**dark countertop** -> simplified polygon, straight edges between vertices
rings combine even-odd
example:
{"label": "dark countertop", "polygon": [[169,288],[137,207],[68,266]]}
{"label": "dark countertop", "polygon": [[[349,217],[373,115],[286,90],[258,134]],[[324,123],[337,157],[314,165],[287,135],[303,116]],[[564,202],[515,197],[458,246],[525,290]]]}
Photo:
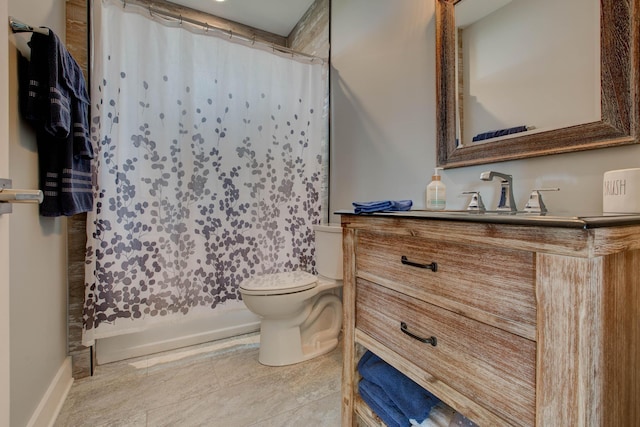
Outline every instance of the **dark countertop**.
{"label": "dark countertop", "polygon": [[[398,212],[379,212],[367,214],[356,214],[360,216],[371,216],[396,217],[418,219],[442,220],[485,223],[557,227],[589,229],[593,228],[630,225],[640,225],[640,214],[608,214],[562,215],[547,213],[543,215],[534,213],[520,212],[514,213],[490,211],[479,213],[471,211],[445,211],[411,210]],[[340,215],[356,215],[353,210],[341,210],[334,213]]]}

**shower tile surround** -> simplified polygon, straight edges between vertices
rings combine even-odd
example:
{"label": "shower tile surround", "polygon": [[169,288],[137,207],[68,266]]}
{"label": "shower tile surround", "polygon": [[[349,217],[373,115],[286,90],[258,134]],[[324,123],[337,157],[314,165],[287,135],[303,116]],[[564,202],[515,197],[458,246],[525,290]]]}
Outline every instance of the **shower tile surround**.
{"label": "shower tile surround", "polygon": [[248,426],[275,427],[304,425],[318,427],[340,426],[342,345],[328,354],[303,363],[277,368],[260,365],[258,361],[259,335],[251,334],[105,365],[98,366],[93,377],[76,380],[56,422],[54,427],[159,426]]}
{"label": "shower tile surround", "polygon": [[[82,345],[82,312],[84,297],[84,263],[86,240],[85,232],[86,224],[86,214],[74,215],[68,219],[68,284],[69,288],[68,317],[68,343],[69,355],[72,356],[73,377],[79,379],[90,375],[92,363],[90,349]],[[299,51],[323,57],[328,57],[328,44],[329,0],[316,0],[292,32],[289,38],[285,40],[286,44]],[[87,74],[87,39],[87,0],[66,0],[67,23],[66,28],[66,42],[67,48]],[[195,10],[182,10],[182,14],[201,21],[205,15]],[[323,199],[323,211],[328,206],[326,190]],[[242,29],[234,27],[234,32],[242,34]],[[154,6],[162,6],[163,1],[154,2]],[[267,40],[276,44],[279,40]],[[263,37],[267,39],[269,32]],[[257,37],[262,37],[258,32]]]}
{"label": "shower tile surround", "polygon": [[[68,274],[67,341],[68,353],[72,358],[72,373],[74,378],[81,378],[91,374],[91,353],[89,348],[82,345],[82,312],[84,300],[84,261],[86,241],[85,229],[86,225],[86,213],[68,217],[67,222],[68,245],[67,243]],[[66,0],[66,47],[81,67],[85,76],[88,76],[88,65],[87,4],[86,0]]]}

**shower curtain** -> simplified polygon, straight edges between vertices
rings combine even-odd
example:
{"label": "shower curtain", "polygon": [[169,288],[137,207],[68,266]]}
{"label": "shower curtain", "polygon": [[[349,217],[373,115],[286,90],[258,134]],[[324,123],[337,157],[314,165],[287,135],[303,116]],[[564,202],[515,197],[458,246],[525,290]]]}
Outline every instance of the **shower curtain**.
{"label": "shower curtain", "polygon": [[143,330],[157,323],[209,315],[243,307],[238,288],[242,281],[256,274],[295,270],[314,271],[314,240],[311,225],[320,222],[323,159],[327,136],[325,64],[282,55],[150,15],[148,11],[116,0],[93,1],[92,136],[95,152],[94,175],[94,210],[88,214],[83,344],[91,345],[95,339]]}

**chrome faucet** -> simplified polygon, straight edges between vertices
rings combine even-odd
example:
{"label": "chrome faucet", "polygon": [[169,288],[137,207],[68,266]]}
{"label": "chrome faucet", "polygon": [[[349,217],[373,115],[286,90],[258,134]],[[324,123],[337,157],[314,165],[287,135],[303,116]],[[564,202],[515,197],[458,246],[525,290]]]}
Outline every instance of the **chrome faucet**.
{"label": "chrome faucet", "polygon": [[481,172],[480,179],[484,181],[491,181],[495,177],[501,178],[501,194],[499,203],[497,209],[499,211],[507,211],[514,212],[517,210],[513,194],[512,177],[511,175],[501,173],[492,171]]}

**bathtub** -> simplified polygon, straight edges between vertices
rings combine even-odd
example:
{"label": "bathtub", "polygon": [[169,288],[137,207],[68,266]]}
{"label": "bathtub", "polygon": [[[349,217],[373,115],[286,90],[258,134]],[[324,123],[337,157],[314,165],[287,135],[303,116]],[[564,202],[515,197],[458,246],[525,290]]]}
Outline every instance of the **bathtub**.
{"label": "bathtub", "polygon": [[200,317],[180,323],[163,323],[145,331],[95,340],[96,358],[98,365],[193,345],[258,331],[260,327],[260,318],[244,307],[208,317]]}

